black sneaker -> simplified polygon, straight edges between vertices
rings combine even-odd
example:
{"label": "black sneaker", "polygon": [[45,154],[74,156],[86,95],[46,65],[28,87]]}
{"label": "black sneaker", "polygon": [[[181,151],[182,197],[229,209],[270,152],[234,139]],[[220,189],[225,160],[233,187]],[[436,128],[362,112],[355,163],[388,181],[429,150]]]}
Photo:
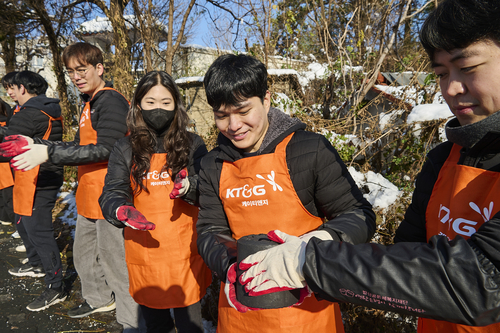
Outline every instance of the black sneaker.
{"label": "black sneaker", "polygon": [[47,287],[45,290],[36,300],[29,304],[26,308],[31,311],[40,311],[46,309],[51,306],[55,304],[59,303],[65,300],[67,296],[65,291],[61,287],[60,290],[52,289]]}
{"label": "black sneaker", "polygon": [[116,307],[116,305],[114,301],[111,303],[105,306],[97,308],[95,308],[90,305],[85,301],[85,302],[74,308],[68,311],[68,316],[71,318],[80,318],[85,317],[93,313],[101,312],[105,312],[114,310]]}
{"label": "black sneaker", "polygon": [[12,268],[7,271],[12,275],[17,276],[43,277],[46,275],[45,274],[43,267],[39,266],[33,266],[29,263],[27,263],[21,266]]}

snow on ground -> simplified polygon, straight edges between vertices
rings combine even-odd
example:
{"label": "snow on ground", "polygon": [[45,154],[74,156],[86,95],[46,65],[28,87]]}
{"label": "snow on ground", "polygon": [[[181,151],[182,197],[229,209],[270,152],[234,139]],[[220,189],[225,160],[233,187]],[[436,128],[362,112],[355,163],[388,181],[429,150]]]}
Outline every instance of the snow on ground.
{"label": "snow on ground", "polygon": [[347,169],[360,189],[361,188],[367,187],[370,193],[364,194],[365,198],[371,203],[374,208],[383,210],[384,211],[396,201],[401,196],[403,192],[399,190],[395,185],[381,175],[370,171],[364,174],[355,170],[352,166]]}
{"label": "snow on ground", "polygon": [[393,123],[394,123],[395,119],[396,119],[403,114],[404,110],[396,110],[387,113],[383,113],[379,114],[379,125],[381,130],[383,130],[389,125]]}
{"label": "snow on ground", "polygon": [[[74,194],[74,190],[67,192],[59,192],[59,196],[62,200],[63,203],[68,205],[66,209],[62,211],[63,215],[59,217],[62,221],[63,224],[67,224],[70,226],[76,226],[77,213],[76,204],[76,200]],[[75,230],[73,227],[71,230],[71,235],[74,239],[75,234]],[[75,184],[71,187],[74,188]]]}
{"label": "snow on ground", "polygon": [[416,105],[412,110],[407,119],[408,124],[425,121],[440,119],[444,119],[449,118],[454,116],[447,104],[440,104],[434,103],[432,104],[424,104]]}
{"label": "snow on ground", "polygon": [[[412,110],[407,119],[407,124],[414,124],[415,131],[412,134],[417,137],[420,135],[420,122],[425,121],[440,119],[445,119],[452,118],[453,114],[447,104],[426,104],[416,105]],[[446,137],[444,127],[440,127],[439,130],[439,137],[442,142],[447,141]]]}
{"label": "snow on ground", "polygon": [[286,94],[282,93],[274,93],[273,96],[273,102],[276,106],[279,109],[285,113],[289,115],[291,115],[295,113],[300,110],[299,105],[295,102],[290,99]]}

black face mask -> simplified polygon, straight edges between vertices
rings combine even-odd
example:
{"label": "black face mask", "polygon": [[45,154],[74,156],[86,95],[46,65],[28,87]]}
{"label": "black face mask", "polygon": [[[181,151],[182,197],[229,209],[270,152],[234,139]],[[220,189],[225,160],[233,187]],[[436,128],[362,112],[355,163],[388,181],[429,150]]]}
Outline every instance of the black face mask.
{"label": "black face mask", "polygon": [[169,128],[174,118],[175,114],[175,110],[167,110],[159,108],[148,110],[142,110],[142,115],[145,122],[148,126],[159,134],[163,133],[163,132]]}

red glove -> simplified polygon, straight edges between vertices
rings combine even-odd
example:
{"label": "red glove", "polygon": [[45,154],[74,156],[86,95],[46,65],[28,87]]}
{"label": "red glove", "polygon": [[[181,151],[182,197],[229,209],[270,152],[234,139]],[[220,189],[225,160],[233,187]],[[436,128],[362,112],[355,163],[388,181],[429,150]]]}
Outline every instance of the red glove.
{"label": "red glove", "polygon": [[233,308],[242,313],[253,310],[260,310],[257,308],[248,307],[242,304],[236,299],[236,295],[235,284],[237,278],[236,269],[236,263],[233,263],[229,268],[227,274],[225,286],[224,291],[229,304]]}
{"label": "red glove", "polygon": [[174,181],[174,188],[171,192],[169,196],[170,196],[170,199],[175,199],[181,197],[185,195],[189,189],[189,185],[190,185],[189,181],[187,178],[187,171],[184,169],[177,173],[177,174]]}
{"label": "red glove", "polygon": [[141,214],[138,210],[131,206],[124,205],[117,208],[117,219],[124,223],[127,226],[133,229],[138,230],[154,230],[156,226],[154,223],[147,221],[143,214]]}
{"label": "red glove", "polygon": [[29,150],[28,145],[33,143],[33,139],[29,137],[22,135],[11,135],[5,137],[3,142],[0,145],[0,155],[5,157],[9,157],[16,156]]}

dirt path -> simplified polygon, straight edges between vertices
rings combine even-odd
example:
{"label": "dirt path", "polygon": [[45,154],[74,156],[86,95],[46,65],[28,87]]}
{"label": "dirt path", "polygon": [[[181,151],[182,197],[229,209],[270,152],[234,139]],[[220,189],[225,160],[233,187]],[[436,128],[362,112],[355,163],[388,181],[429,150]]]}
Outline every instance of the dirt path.
{"label": "dirt path", "polygon": [[65,301],[40,312],[32,312],[25,309],[27,305],[43,292],[45,286],[43,278],[14,277],[8,273],[8,269],[15,266],[21,265],[21,260],[25,258],[25,253],[16,252],[15,247],[22,244],[21,239],[12,239],[11,234],[15,231],[14,226],[6,226],[0,225],[0,333],[8,332],[37,333],[99,332],[119,333],[122,327],[115,322],[115,311],[92,315],[86,318],[78,319],[69,318],[66,314],[68,310],[81,303],[80,287],[79,280],[72,264],[71,249],[71,243],[68,229],[62,231],[58,236],[58,241],[62,254],[65,284],[70,296]]}

